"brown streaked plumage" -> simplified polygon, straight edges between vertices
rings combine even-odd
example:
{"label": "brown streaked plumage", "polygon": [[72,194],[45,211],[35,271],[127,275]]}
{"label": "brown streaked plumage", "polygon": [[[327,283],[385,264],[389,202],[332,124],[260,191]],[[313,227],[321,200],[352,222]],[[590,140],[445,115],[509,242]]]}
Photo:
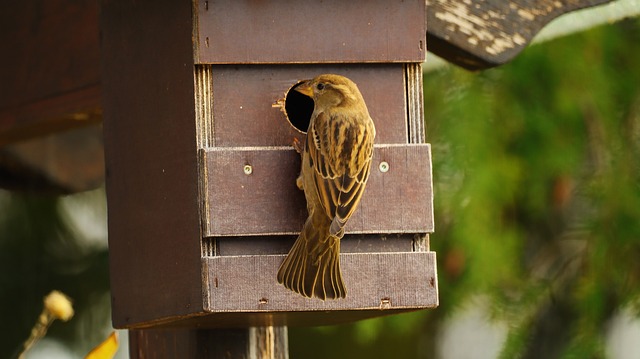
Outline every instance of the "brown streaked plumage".
{"label": "brown streaked plumage", "polygon": [[372,158],[375,129],[362,96],[355,83],[341,75],[325,74],[299,84],[294,90],[313,98],[315,105],[307,133],[307,137],[302,156],[301,173],[297,180],[298,187],[304,190],[309,215],[300,234],[278,272],[277,280],[287,288],[304,296],[325,299],[345,298],[346,290],[340,270],[339,253],[345,225],[357,207],[369,176]]}

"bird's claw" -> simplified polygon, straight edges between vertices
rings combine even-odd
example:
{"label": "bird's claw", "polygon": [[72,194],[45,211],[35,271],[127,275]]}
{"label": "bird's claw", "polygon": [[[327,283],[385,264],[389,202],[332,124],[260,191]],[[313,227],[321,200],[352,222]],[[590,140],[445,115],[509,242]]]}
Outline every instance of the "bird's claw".
{"label": "bird's claw", "polygon": [[298,138],[294,136],[293,140],[292,145],[294,149],[297,153],[302,154],[304,149],[302,144]]}

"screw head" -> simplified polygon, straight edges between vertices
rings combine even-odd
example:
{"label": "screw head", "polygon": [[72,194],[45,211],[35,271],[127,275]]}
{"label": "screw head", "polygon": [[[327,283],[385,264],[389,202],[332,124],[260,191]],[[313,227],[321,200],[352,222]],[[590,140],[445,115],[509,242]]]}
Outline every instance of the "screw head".
{"label": "screw head", "polygon": [[379,168],[380,172],[384,173],[388,172],[390,167],[388,163],[389,162],[383,161],[379,164]]}
{"label": "screw head", "polygon": [[243,170],[246,175],[251,175],[253,170],[252,171],[252,166],[248,164],[246,164],[245,166],[244,164]]}

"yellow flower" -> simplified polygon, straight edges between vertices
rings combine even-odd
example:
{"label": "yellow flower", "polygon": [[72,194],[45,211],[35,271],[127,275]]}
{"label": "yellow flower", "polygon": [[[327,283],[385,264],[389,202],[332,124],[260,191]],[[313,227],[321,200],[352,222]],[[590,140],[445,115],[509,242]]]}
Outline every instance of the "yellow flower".
{"label": "yellow flower", "polygon": [[63,321],[67,321],[73,317],[74,313],[71,301],[67,296],[62,293],[58,291],[54,290],[45,297],[44,301],[45,309],[55,318]]}

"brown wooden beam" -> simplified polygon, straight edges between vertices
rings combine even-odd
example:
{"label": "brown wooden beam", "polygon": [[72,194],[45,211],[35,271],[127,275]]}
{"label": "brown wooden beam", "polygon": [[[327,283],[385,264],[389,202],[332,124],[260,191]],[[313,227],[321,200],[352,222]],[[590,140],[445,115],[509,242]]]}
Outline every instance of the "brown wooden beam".
{"label": "brown wooden beam", "polygon": [[3,54],[0,59],[0,147],[6,144],[96,123],[101,120],[99,30],[97,1],[45,0],[30,1],[9,1],[0,3],[0,42]]}
{"label": "brown wooden beam", "polygon": [[427,50],[452,63],[471,70],[478,70],[498,66],[509,62],[526,47],[537,33],[547,24],[558,16],[580,9],[600,5],[612,0],[524,0],[511,1],[501,0],[466,1],[446,0],[428,0],[427,9]]}

